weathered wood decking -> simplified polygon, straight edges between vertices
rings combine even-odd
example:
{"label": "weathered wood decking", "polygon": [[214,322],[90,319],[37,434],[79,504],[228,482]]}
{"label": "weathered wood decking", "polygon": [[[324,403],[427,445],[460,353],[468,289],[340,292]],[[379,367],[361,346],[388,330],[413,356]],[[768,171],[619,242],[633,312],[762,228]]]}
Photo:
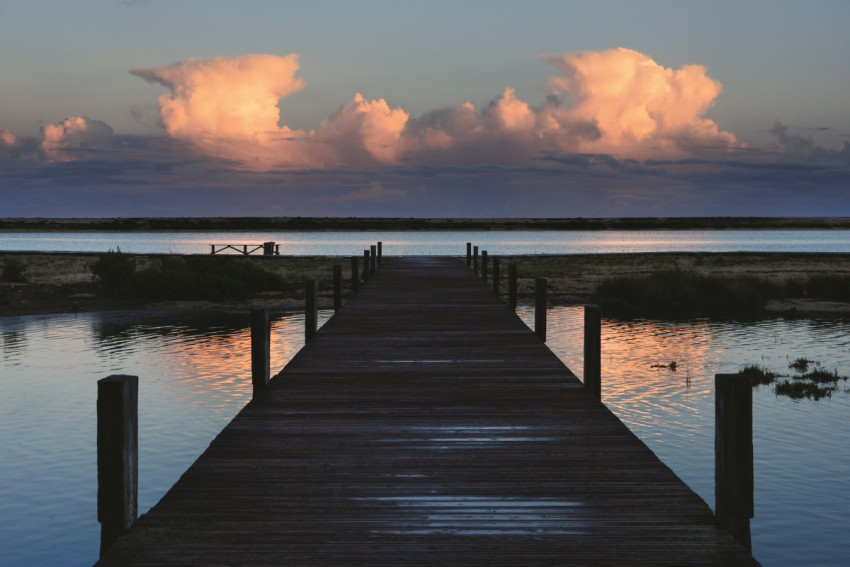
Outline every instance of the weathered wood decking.
{"label": "weathered wood decking", "polygon": [[561,361],[464,265],[439,258],[397,258],[381,268],[323,328],[270,385],[236,417],[163,499],[106,553],[98,565],[184,564],[207,565],[758,565],[727,533],[715,529],[712,511],[604,406],[590,397]]}

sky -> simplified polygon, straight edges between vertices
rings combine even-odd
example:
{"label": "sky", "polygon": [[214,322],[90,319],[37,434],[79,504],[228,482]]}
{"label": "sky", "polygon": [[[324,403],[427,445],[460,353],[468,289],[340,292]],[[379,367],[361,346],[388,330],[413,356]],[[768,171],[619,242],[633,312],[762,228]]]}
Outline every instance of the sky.
{"label": "sky", "polygon": [[194,0],[1,0],[0,15],[0,217],[268,216],[529,217],[743,216],[850,216],[850,3],[845,0],[631,1],[410,1],[309,2]]}

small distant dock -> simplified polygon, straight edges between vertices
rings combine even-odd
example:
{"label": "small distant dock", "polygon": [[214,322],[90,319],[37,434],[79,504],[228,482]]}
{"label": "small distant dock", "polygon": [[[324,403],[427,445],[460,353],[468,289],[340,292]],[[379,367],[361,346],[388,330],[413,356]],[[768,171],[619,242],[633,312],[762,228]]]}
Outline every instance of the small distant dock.
{"label": "small distant dock", "polygon": [[246,256],[259,252],[266,256],[275,255],[280,255],[280,245],[272,241],[257,245],[258,244],[210,244],[211,250],[211,255],[221,254],[229,251],[242,254]]}
{"label": "small distant dock", "polygon": [[238,414],[155,507],[141,517],[103,556],[98,565],[422,565],[627,565],[759,565],[726,531],[717,529],[711,509],[599,402],[527,326],[466,266],[448,258],[393,258],[381,267],[263,390]]}

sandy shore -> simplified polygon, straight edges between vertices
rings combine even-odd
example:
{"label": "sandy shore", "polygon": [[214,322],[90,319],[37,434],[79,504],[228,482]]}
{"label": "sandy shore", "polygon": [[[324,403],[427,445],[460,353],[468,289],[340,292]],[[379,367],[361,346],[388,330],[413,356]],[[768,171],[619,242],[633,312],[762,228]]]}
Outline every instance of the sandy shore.
{"label": "sandy shore", "polygon": [[[292,283],[290,291],[268,292],[245,302],[152,302],[104,297],[92,277],[90,266],[98,257],[94,254],[64,254],[0,253],[0,271],[10,257],[23,266],[24,283],[0,282],[0,316],[125,309],[197,309],[241,311],[254,307],[267,307],[274,311],[298,310],[303,308],[302,282],[307,279],[319,279],[320,309],[332,306],[332,265],[342,263],[346,293],[348,288],[349,267],[345,259],[280,257],[257,259]],[[850,254],[732,253],[664,253],[660,254],[610,254],[555,256],[522,256],[501,258],[502,267],[513,261],[518,264],[520,300],[530,301],[533,297],[534,278],[542,277],[548,279],[550,302],[554,304],[586,303],[592,301],[596,286],[605,278],[617,275],[639,275],[676,268],[712,275],[749,275],[778,280],[821,274],[850,275]],[[801,299],[769,303],[768,310],[774,312],[850,315],[850,304]],[[158,261],[157,256],[135,256],[139,269]],[[502,278],[506,278],[507,269],[503,267]],[[502,294],[506,293],[506,285],[502,285]]]}

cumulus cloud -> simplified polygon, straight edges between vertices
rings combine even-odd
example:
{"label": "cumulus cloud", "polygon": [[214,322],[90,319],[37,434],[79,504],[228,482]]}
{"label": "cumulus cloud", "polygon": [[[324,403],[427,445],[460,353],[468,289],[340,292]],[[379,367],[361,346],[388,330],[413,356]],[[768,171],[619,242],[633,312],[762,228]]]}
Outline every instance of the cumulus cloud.
{"label": "cumulus cloud", "polygon": [[40,149],[47,161],[69,161],[85,156],[92,150],[110,148],[112,139],[113,130],[109,125],[102,121],[80,116],[72,116],[57,124],[49,124],[41,128],[43,138],[40,144]]}
{"label": "cumulus cloud", "polygon": [[514,88],[508,87],[480,112],[468,102],[413,118],[402,108],[394,108],[383,98],[368,100],[359,94],[311,131],[280,126],[279,100],[305,87],[305,81],[297,76],[299,56],[250,55],[230,58],[192,59],[166,67],[138,69],[131,73],[170,89],[159,98],[162,121],[169,136],[189,143],[206,155],[233,160],[253,169],[298,169],[405,164],[524,164],[544,154],[580,152],[605,153],[620,157],[679,156],[708,148],[730,148],[739,144],[733,134],[720,131],[716,123],[703,117],[723,88],[699,65],[688,65],[676,70],[665,68],[644,54],[622,48],[607,51],[542,56],[542,60],[561,72],[550,80],[551,95],[537,107],[517,98]]}
{"label": "cumulus cloud", "polygon": [[14,134],[8,130],[0,126],[0,157],[9,157],[18,151],[22,145],[22,141]]}

